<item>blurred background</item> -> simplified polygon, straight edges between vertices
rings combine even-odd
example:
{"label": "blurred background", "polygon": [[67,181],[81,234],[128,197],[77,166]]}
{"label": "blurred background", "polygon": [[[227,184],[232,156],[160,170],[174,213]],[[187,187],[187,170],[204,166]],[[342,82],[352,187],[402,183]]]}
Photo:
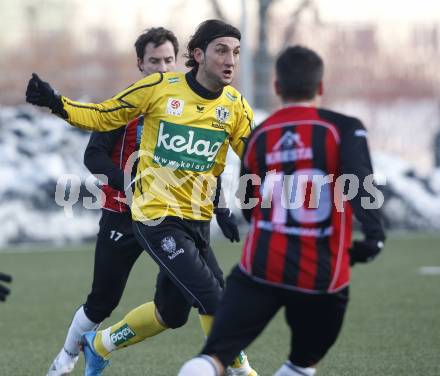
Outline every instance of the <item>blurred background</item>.
{"label": "blurred background", "polygon": [[[44,111],[24,104],[25,87],[32,72],[37,72],[61,93],[73,99],[96,102],[106,99],[140,78],[133,43],[143,30],[153,26],[162,26],[172,29],[180,40],[179,67],[185,70],[183,54],[189,37],[201,21],[210,18],[221,18],[238,26],[243,33],[240,72],[234,84],[246,97],[255,110],[258,123],[280,104],[273,92],[273,61],[279,51],[288,44],[302,44],[319,51],[326,63],[324,106],[359,117],[368,129],[375,170],[386,198],[384,209],[387,227],[391,229],[434,231],[440,229],[440,44],[440,2],[433,0],[402,2],[397,0],[360,2],[345,0],[164,0],[160,1],[144,0],[96,0],[89,2],[78,0],[0,0],[0,20],[3,31],[0,35],[0,213],[0,247],[23,244],[54,243],[59,245],[92,239],[96,233],[99,210],[83,209],[84,198],[93,197],[84,184],[90,175],[81,162],[89,134],[75,129]],[[231,165],[224,174],[228,201],[233,204],[234,178],[238,163],[234,156],[230,156]],[[57,189],[67,188],[66,201],[78,194],[78,200],[69,216],[54,198]]]}

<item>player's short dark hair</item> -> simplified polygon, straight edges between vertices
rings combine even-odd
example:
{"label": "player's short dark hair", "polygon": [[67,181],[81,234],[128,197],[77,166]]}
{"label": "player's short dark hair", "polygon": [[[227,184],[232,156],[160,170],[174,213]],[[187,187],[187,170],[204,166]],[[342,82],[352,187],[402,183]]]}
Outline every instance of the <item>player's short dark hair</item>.
{"label": "player's short dark hair", "polygon": [[169,30],[162,27],[153,28],[147,29],[139,36],[134,44],[137,56],[139,59],[143,59],[145,52],[145,48],[148,43],[153,43],[155,48],[169,41],[172,43],[176,58],[179,50],[179,44],[177,39],[173,32]]}
{"label": "player's short dark hair", "polygon": [[282,98],[287,99],[302,100],[313,99],[317,93],[319,85],[322,80],[324,71],[324,63],[320,56],[312,50],[302,46],[297,45],[288,47],[279,54],[276,63],[276,74]]}
{"label": "player's short dark hair", "polygon": [[188,42],[187,51],[185,55],[187,59],[186,64],[187,67],[198,68],[198,64],[194,58],[194,51],[197,47],[204,51],[210,42],[216,38],[225,37],[234,37],[241,41],[241,33],[237,28],[220,20],[212,19],[203,22],[198,26],[195,33]]}

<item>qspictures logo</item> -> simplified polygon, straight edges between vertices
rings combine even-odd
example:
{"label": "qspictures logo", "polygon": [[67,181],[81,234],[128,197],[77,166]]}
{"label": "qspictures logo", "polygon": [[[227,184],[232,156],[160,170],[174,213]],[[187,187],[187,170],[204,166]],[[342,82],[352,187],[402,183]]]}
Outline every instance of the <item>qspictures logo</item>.
{"label": "qspictures logo", "polygon": [[209,171],[213,166],[215,162],[215,158],[226,137],[226,133],[222,131],[193,127],[185,125],[171,123],[161,120],[159,126],[156,145],[153,156],[153,161],[157,164],[161,166],[173,167],[180,170],[187,170],[201,172]]}

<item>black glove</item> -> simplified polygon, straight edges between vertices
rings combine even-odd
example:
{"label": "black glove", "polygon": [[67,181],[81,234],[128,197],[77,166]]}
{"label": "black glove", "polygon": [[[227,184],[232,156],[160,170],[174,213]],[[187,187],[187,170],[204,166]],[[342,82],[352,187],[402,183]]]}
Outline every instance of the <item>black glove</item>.
{"label": "black glove", "polygon": [[365,263],[370,261],[374,259],[381,251],[384,245],[384,241],[369,239],[361,241],[354,241],[349,251],[350,255],[350,265],[354,265],[356,263]]}
{"label": "black glove", "polygon": [[216,215],[216,219],[219,226],[224,236],[232,242],[239,242],[240,240],[237,221],[235,217],[231,211],[227,208],[214,208],[214,212]]}
{"label": "black glove", "polygon": [[50,84],[40,79],[37,74],[33,73],[32,77],[29,81],[26,92],[26,100],[27,102],[38,106],[47,107],[51,109],[53,113],[59,115],[67,120],[67,114],[63,107],[63,104],[61,98],[50,85]]}
{"label": "black glove", "polygon": [[[0,301],[5,301],[7,296],[10,292],[10,289],[1,284],[0,285]],[[9,275],[2,273],[0,273],[0,281],[3,281],[9,283],[12,281],[12,277]]]}

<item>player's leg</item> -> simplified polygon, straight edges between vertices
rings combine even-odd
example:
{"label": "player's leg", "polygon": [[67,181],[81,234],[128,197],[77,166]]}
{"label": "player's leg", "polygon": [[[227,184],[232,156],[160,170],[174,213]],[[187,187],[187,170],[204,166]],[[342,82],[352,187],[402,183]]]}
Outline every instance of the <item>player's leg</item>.
{"label": "player's leg", "polygon": [[160,270],[157,277],[156,284],[156,290],[154,298],[154,302],[156,307],[156,314],[158,317],[160,322],[169,328],[174,329],[181,327],[187,322],[191,307],[187,300],[180,290],[168,276],[166,273]]}
{"label": "player's leg", "polygon": [[[210,230],[209,226],[198,226],[197,232],[199,236],[196,241],[196,245],[200,251],[200,255],[206,260],[207,264],[210,268],[223,289],[225,284],[224,282],[223,273],[218,263],[214,253],[210,245]],[[256,376],[257,372],[250,366],[248,358],[242,350],[239,355],[233,361],[231,365],[227,368],[226,375],[231,376]],[[213,316],[199,315],[201,326],[207,338],[209,334],[212,326]]]}
{"label": "player's leg", "polygon": [[110,316],[114,309],[118,306],[127,282],[130,273],[134,264],[143,250],[137,241],[132,231],[132,221],[130,212],[122,214],[109,212],[107,216],[107,220],[100,228],[95,255],[94,273],[92,289],[84,305],[84,309],[85,313],[90,320],[95,322],[100,323],[106,318]]}
{"label": "player's leg", "polygon": [[[223,290],[225,285],[223,273],[218,263],[215,255],[210,245],[210,227],[209,223],[203,224],[193,223],[193,228],[195,236],[195,243],[200,255],[204,260],[218,282]],[[205,337],[209,337],[208,336],[211,330],[214,319],[214,316],[205,314],[199,310],[199,319],[201,327]]]}
{"label": "player's leg", "polygon": [[71,372],[78,358],[81,336],[86,332],[96,329],[101,322],[110,315],[119,302],[126,284],[132,266],[142,251],[132,233],[130,214],[120,214],[103,210],[95,250],[95,257],[92,289],[84,305],[77,310],[69,327],[65,342],[63,347],[49,368],[48,376],[56,376]]}
{"label": "player's leg", "polygon": [[[166,218],[161,224],[155,227],[150,227],[136,222],[134,228],[138,240],[158,264],[161,269],[178,288],[189,306],[197,306],[202,313],[208,315],[213,315],[217,307],[222,289],[204,260],[200,257],[189,228],[180,219]],[[102,357],[106,357],[114,350],[134,344],[159,333],[167,328],[161,322],[161,317],[158,317],[155,303],[151,302],[140,306],[130,312],[118,323],[102,331],[97,332],[96,337],[92,342],[94,351]]]}
{"label": "player's leg", "polygon": [[335,342],[341,329],[345,313],[348,300],[348,288],[336,294],[318,295],[313,295],[290,292],[286,291],[285,303],[286,305],[286,319],[292,331],[291,348],[289,359],[278,371],[274,376],[295,376],[304,375],[311,376],[315,374],[315,366],[325,355],[330,348]]}
{"label": "player's leg", "polygon": [[203,357],[196,357],[184,364],[178,376],[208,376],[221,374],[239,353],[251,343],[263,330],[282,305],[276,288],[253,281],[236,266],[228,278],[224,295],[217,311],[211,332],[201,353]]}

